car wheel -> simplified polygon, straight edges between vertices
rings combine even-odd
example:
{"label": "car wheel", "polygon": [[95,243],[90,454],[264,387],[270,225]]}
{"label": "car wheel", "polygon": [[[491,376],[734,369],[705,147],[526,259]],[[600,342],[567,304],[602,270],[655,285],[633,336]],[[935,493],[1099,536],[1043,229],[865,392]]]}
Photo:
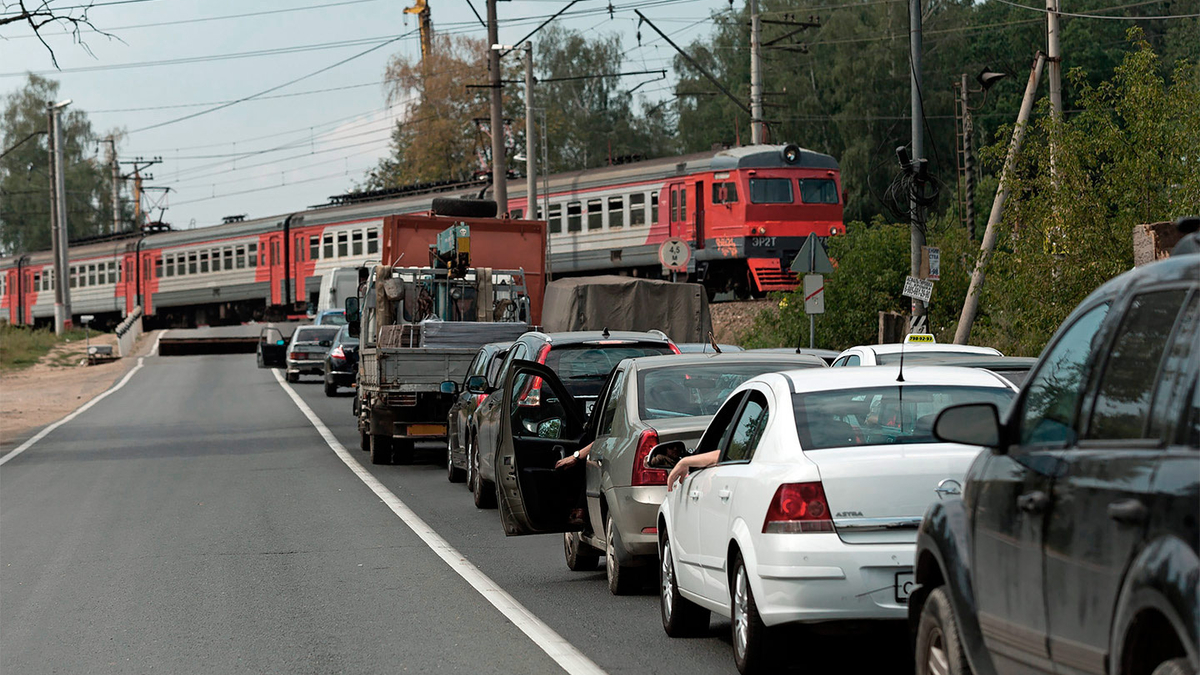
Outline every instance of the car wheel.
{"label": "car wheel", "polygon": [[336,396],[338,389],[337,385],[332,382],[328,379],[325,379],[324,384],[324,392],[327,397],[332,397]]}
{"label": "car wheel", "polygon": [[454,466],[452,453],[448,446],[447,451],[447,477],[449,482],[454,483],[459,483],[464,482],[466,475],[466,470]]}
{"label": "car wheel", "polygon": [[474,445],[470,435],[468,435],[466,450],[466,462],[467,468],[466,485],[467,489],[473,492],[475,483],[477,477],[476,464],[474,454]]}
{"label": "car wheel", "polygon": [[762,620],[755,603],[745,564],[740,555],[736,555],[734,562],[734,586],[732,590],[732,641],[736,666],[741,674],[764,672],[769,658],[769,645],[768,630]]}
{"label": "car wheel", "polygon": [[595,569],[599,561],[600,552],[582,540],[581,532],[567,532],[563,534],[564,554],[567,567],[573,571],[591,571]]}
{"label": "car wheel", "polygon": [[615,532],[615,523],[610,511],[605,518],[605,534],[606,546],[605,551],[608,588],[613,595],[627,595],[639,590],[640,584],[639,569],[621,565],[616,554],[614,530]]}
{"label": "car wheel", "polygon": [[921,613],[917,631],[915,660],[917,675],[970,675],[971,671],[961,644],[953,609],[944,585],[932,590],[927,597]]}
{"label": "car wheel", "polygon": [[370,459],[372,464],[382,465],[391,464],[392,460],[392,436],[371,434],[370,439]]}
{"label": "car wheel", "polygon": [[660,610],[664,631],[671,637],[691,637],[707,630],[709,623],[710,611],[681,596],[678,589],[669,540],[664,533],[662,541],[663,554],[660,569]]}
{"label": "car wheel", "polygon": [[1152,671],[1152,675],[1194,675],[1196,671],[1191,668],[1187,658],[1175,658],[1161,663]]}
{"label": "car wheel", "polygon": [[493,482],[483,479],[479,472],[479,456],[477,447],[475,453],[475,479],[473,487],[473,496],[475,507],[482,509],[490,509],[496,507],[496,489]]}
{"label": "car wheel", "polygon": [[294,383],[298,382],[299,378],[299,374],[295,373],[287,372],[285,378],[288,383]]}

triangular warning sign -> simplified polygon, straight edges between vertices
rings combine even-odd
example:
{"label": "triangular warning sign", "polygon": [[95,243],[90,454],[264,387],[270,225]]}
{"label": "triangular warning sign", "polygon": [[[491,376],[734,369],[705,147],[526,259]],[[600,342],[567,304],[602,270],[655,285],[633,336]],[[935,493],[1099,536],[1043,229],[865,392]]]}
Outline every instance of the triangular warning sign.
{"label": "triangular warning sign", "polygon": [[815,234],[810,233],[801,249],[789,267],[791,271],[797,274],[831,274],[834,270],[825,247]]}

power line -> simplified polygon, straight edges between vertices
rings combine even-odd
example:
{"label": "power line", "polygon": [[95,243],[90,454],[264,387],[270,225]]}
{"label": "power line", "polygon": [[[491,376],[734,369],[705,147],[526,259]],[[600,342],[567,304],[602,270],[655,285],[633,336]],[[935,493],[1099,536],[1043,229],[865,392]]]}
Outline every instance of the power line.
{"label": "power line", "polygon": [[[1144,16],[1112,16],[1089,13],[1076,13],[1057,11],[1053,13],[1061,16],[1112,20],[1139,21],[1160,20],[1194,18],[1200,17],[1200,13],[1172,15]],[[1051,11],[1045,8],[1033,7],[1009,0],[997,0],[1004,4],[1020,8],[1045,14]],[[1096,11],[1110,11],[1117,8],[1109,8]]]}
{"label": "power line", "polygon": [[[134,112],[142,112],[218,105],[230,102],[229,100],[201,102],[115,109],[89,110],[88,115],[99,114],[123,113]],[[386,80],[379,81],[298,92],[261,97],[255,100],[270,100],[341,91],[385,84]]]}
{"label": "power line", "polygon": [[[129,4],[159,1],[157,0],[111,0],[104,2],[96,2],[85,5],[80,5],[60,7],[46,8],[58,12],[67,10],[82,9],[87,10],[104,6]],[[0,18],[14,16],[20,16],[24,12],[9,12],[0,14]]]}
{"label": "power line", "polygon": [[165,126],[190,119],[223,109],[270,93],[317,75],[359,58],[415,33],[415,30],[398,36],[380,44],[317,70],[248,96],[244,97],[201,111],[163,122],[140,128],[127,133],[129,134],[136,133]]}
{"label": "power line", "polygon": [[[288,186],[312,182],[342,176],[348,176],[351,170],[347,168],[342,171],[330,174],[299,180],[289,182],[285,181],[278,185],[268,186],[232,192],[214,196],[174,202],[172,206],[177,206],[248,194],[255,193],[277,189]],[[355,171],[362,171],[369,167],[355,169]]]}

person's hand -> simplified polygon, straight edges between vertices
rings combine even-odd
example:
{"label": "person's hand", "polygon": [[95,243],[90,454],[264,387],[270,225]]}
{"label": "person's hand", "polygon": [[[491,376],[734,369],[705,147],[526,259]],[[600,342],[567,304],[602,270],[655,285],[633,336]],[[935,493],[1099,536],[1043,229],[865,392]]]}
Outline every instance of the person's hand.
{"label": "person's hand", "polygon": [[554,468],[558,470],[569,468],[575,465],[579,460],[573,455],[569,455],[557,461]]}
{"label": "person's hand", "polygon": [[690,465],[685,458],[679,461],[671,470],[667,479],[667,488],[668,492],[672,491],[677,481],[681,484],[683,479],[688,473]]}

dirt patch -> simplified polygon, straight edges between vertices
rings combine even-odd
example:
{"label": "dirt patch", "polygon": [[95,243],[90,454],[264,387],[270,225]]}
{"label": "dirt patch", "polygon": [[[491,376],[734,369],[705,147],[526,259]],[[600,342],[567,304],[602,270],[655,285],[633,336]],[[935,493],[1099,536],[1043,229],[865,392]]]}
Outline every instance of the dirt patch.
{"label": "dirt patch", "polygon": [[718,342],[734,344],[738,344],[752,326],[755,318],[765,309],[774,306],[773,301],[768,300],[725,302],[710,304],[710,312],[714,333]]}
{"label": "dirt patch", "polygon": [[[113,362],[86,367],[86,344],[82,339],[55,347],[35,365],[15,372],[0,374],[0,447],[7,447],[28,435],[30,431],[58,420],[106,389],[137,363],[137,356],[146,353],[156,336],[153,331],[138,338],[133,355]],[[112,345],[116,349],[116,335],[106,334],[93,337],[90,344]]]}

